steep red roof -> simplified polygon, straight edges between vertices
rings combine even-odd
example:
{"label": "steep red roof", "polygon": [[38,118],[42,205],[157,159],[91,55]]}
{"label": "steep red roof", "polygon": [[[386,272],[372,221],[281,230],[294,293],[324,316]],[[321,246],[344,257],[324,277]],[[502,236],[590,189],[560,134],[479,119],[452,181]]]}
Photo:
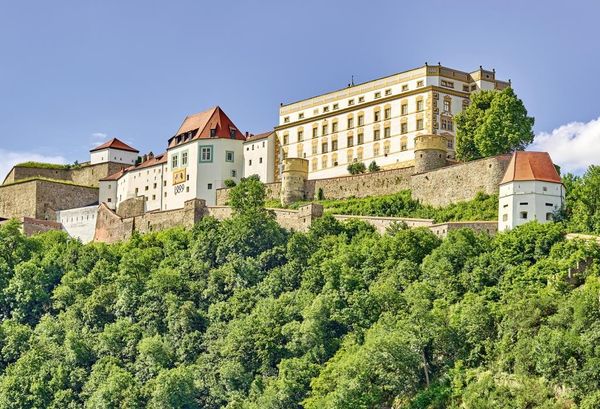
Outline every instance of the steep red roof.
{"label": "steep red roof", "polygon": [[513,154],[501,183],[502,184],[514,181],[542,181],[558,183],[562,183],[559,175],[554,165],[550,156],[547,152],[538,152],[518,151]]}
{"label": "steep red roof", "polygon": [[[216,106],[206,111],[189,116],[187,116],[174,137],[169,140],[168,147],[170,148],[192,140],[203,139],[220,138],[231,139],[231,130],[235,131],[235,140],[245,140],[244,136],[220,107]],[[211,138],[211,129],[215,129],[215,134]]]}
{"label": "steep red roof", "polygon": [[102,144],[93,149],[90,150],[90,152],[93,152],[109,148],[114,149],[133,152],[137,153],[140,152],[136,149],[128,145],[116,138],[114,138]]}

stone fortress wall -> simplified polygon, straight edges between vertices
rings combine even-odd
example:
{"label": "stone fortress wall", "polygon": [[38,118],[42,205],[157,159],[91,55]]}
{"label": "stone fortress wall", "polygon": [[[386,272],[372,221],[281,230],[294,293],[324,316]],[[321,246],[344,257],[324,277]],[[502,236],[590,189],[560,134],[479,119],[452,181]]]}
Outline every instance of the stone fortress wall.
{"label": "stone fortress wall", "polygon": [[33,179],[6,185],[0,185],[0,218],[19,218],[26,217],[44,220],[56,220],[56,211],[92,205],[98,202],[98,188],[76,185],[41,179]]}
{"label": "stone fortress wall", "polygon": [[[402,190],[411,190],[413,198],[424,204],[438,207],[473,199],[478,192],[490,194],[497,194],[499,184],[508,166],[510,155],[501,155],[469,162],[456,164],[420,173],[415,173],[415,167],[395,169],[357,175],[326,179],[304,180],[304,201],[317,200],[320,189],[325,199],[339,200],[392,194]],[[281,195],[282,183],[276,183],[266,184],[267,200],[279,200]],[[227,204],[229,189],[218,189],[217,194],[217,205],[223,206]]]}
{"label": "stone fortress wall", "polygon": [[65,169],[58,169],[39,167],[18,166],[13,167],[6,177],[3,183],[8,184],[14,183],[20,180],[36,178],[40,178],[60,180],[71,182],[75,184],[95,187],[99,187],[99,179],[109,176],[128,166],[128,165],[110,162],[92,165],[90,164],[82,164],[79,168]]}

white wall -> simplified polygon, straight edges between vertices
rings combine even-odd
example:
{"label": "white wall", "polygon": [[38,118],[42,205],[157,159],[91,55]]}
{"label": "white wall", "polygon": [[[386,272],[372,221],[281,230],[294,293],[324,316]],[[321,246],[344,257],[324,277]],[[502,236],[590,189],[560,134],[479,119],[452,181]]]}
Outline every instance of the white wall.
{"label": "white wall", "polygon": [[71,237],[79,239],[84,243],[92,242],[95,232],[98,205],[79,208],[69,209],[56,212],[58,222],[62,223],[63,227]]}
{"label": "white wall", "polygon": [[[183,208],[185,202],[195,198],[204,199],[207,205],[214,205],[216,201],[216,189],[223,187],[225,179],[231,179],[238,183],[243,175],[243,165],[244,161],[243,141],[239,140],[220,138],[195,140],[189,143],[169,149],[167,153],[168,159],[165,175],[166,184],[163,210]],[[173,184],[173,173],[185,168],[186,174],[186,179],[183,183]],[[200,152],[202,148],[211,149],[212,156],[210,161],[200,161]],[[188,156],[188,165],[182,165],[182,158],[184,151]],[[178,166],[173,169],[173,156],[178,156]],[[233,161],[227,161],[227,152],[233,152]]]}
{"label": "white wall", "polygon": [[100,163],[111,162],[133,165],[137,159],[139,153],[107,148],[109,149],[98,150],[100,151],[91,152],[91,159],[90,161],[92,165]]}
{"label": "white wall", "polygon": [[119,180],[117,184],[116,201],[118,203],[128,199],[140,196],[144,196],[146,200],[145,207],[146,211],[160,210],[164,200],[164,176],[166,164],[158,164],[153,166],[144,167],[126,172]]}
{"label": "white wall", "polygon": [[118,180],[113,180],[109,181],[99,181],[99,203],[106,203],[107,206],[112,209],[116,209],[117,203],[117,190]]}
{"label": "white wall", "polygon": [[243,146],[244,160],[244,178],[255,174],[258,175],[263,183],[269,183],[274,182],[275,156],[275,134],[273,133],[267,137],[253,141],[245,142]]}
{"label": "white wall", "polygon": [[[562,184],[539,181],[516,181],[501,185],[499,192],[499,211],[498,230],[501,231],[509,230],[525,223],[535,220],[541,223],[549,222],[548,215],[552,214],[561,208],[564,202],[564,198],[565,192]],[[525,211],[527,217],[523,217]]]}

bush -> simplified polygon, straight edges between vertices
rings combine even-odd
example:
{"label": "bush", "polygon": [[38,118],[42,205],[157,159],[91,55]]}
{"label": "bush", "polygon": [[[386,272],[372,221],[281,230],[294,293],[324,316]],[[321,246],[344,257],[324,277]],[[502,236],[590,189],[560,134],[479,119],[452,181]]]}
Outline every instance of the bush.
{"label": "bush", "polygon": [[362,162],[356,162],[349,165],[348,165],[347,169],[350,174],[354,175],[361,174],[366,172],[366,167],[364,163]]}
{"label": "bush", "polygon": [[368,171],[371,173],[379,171],[380,169],[379,165],[374,161],[373,161],[369,164]]}
{"label": "bush", "polygon": [[224,186],[227,188],[232,188],[236,186],[236,182],[231,179],[228,179],[224,180]]}

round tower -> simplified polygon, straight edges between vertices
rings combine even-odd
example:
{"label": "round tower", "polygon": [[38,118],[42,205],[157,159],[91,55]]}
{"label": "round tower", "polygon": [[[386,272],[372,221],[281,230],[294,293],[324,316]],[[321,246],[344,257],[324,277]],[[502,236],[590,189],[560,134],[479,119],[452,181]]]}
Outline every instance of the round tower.
{"label": "round tower", "polygon": [[415,138],[415,147],[414,151],[415,155],[415,173],[423,173],[443,167],[447,164],[447,140],[444,136],[431,134],[429,135],[420,135]]}
{"label": "round tower", "polygon": [[283,160],[283,167],[281,181],[281,203],[285,206],[293,202],[305,199],[305,182],[308,177],[308,160],[300,158],[288,158]]}

